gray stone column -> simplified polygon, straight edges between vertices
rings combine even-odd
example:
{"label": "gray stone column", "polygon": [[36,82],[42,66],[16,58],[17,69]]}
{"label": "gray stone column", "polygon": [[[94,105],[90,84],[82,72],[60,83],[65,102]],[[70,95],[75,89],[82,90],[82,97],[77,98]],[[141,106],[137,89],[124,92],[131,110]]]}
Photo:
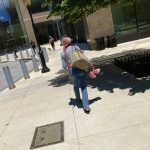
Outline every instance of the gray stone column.
{"label": "gray stone column", "polygon": [[23,20],[26,31],[30,41],[31,40],[32,40],[36,42],[36,40],[34,32],[32,26],[31,19],[28,12],[26,7],[23,3],[22,0],[18,0],[18,4],[20,8],[20,10]]}
{"label": "gray stone column", "polygon": [[[24,22],[23,23],[23,19],[20,6],[19,4],[20,0],[14,0],[14,2],[17,12],[20,22],[20,23],[24,36],[27,36],[27,33]],[[27,44],[29,41],[27,37],[25,37],[25,40]],[[22,1],[23,0],[21,0],[21,1]]]}

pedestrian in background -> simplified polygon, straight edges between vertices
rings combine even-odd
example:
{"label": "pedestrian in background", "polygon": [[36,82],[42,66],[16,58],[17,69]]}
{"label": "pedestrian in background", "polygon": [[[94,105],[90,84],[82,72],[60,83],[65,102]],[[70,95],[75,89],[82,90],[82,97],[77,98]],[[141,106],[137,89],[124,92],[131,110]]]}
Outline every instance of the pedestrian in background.
{"label": "pedestrian in background", "polygon": [[31,46],[33,50],[34,54],[36,54],[36,46],[35,42],[31,40]]}
{"label": "pedestrian in background", "polygon": [[[61,42],[63,47],[63,52],[62,50],[61,55],[62,67],[66,70],[67,70],[69,76],[73,85],[75,95],[76,99],[78,102],[82,102],[84,111],[86,113],[90,113],[91,109],[89,107],[89,101],[87,89],[87,72],[78,68],[71,66],[71,55],[73,51],[73,50],[77,49],[79,50],[81,49],[77,46],[73,46],[71,45],[71,41],[72,41],[70,37],[63,37]],[[82,95],[82,99],[81,101],[80,92],[80,88],[81,90]]]}
{"label": "pedestrian in background", "polygon": [[54,39],[52,36],[49,36],[49,42],[51,46],[53,49],[54,50],[55,50],[55,46]]}

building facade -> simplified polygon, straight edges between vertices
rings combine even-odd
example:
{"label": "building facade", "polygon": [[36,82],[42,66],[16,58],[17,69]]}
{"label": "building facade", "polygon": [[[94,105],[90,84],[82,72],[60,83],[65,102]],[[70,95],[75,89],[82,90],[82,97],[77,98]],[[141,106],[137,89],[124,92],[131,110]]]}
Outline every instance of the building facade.
{"label": "building facade", "polygon": [[[35,25],[38,38],[40,44],[43,44],[48,43],[50,35],[54,37],[55,40],[62,39],[60,38],[64,35],[70,35],[74,40],[75,38],[75,29],[73,25],[74,24],[68,24],[65,19],[66,18],[57,17],[53,17],[49,19],[47,19],[47,17],[49,13],[48,8],[41,8],[41,6],[43,2],[43,0],[32,0],[31,10],[33,18],[33,19]],[[32,28],[31,19],[25,6],[22,1],[18,1],[18,3],[21,9],[21,14],[23,18],[26,29],[29,38],[29,42],[31,40],[35,41],[35,36]]]}
{"label": "building facade", "polygon": [[28,41],[28,37],[22,16],[21,15],[20,8],[17,1],[15,0],[0,0],[0,21],[2,25],[3,23],[3,27],[0,28],[0,49],[11,49],[16,45],[23,43],[27,43]]}
{"label": "building facade", "polygon": [[[150,36],[150,0],[140,0],[136,2],[128,4],[124,4],[123,1],[110,7],[102,9],[89,16],[82,19],[79,23],[75,24],[68,24],[65,18],[56,17],[52,17],[48,20],[47,17],[49,13],[48,8],[41,8],[41,3],[42,5],[43,0],[32,0],[32,14],[33,18],[36,28],[36,32],[38,36],[39,43],[42,44],[48,43],[49,35],[53,36],[56,40],[61,39],[62,35],[67,35],[71,36],[75,40],[82,42],[88,42],[92,49],[94,49],[97,47],[96,38],[106,37],[115,34],[117,37],[118,43],[120,43],[138,39]],[[19,45],[29,44],[32,39],[32,41],[36,41],[32,26],[31,19],[28,12],[26,7],[21,0],[0,0],[0,19],[6,26],[6,30],[5,34],[1,29],[0,32],[0,39],[1,43],[11,43],[12,40],[18,48]],[[1,46],[5,44],[0,44]]]}
{"label": "building facade", "polygon": [[117,33],[118,41],[119,43],[133,40],[142,38],[149,37],[150,35],[150,1],[148,0],[137,0],[132,3],[126,4],[123,3],[123,1],[116,5],[112,6],[112,12],[114,27],[116,35]]}

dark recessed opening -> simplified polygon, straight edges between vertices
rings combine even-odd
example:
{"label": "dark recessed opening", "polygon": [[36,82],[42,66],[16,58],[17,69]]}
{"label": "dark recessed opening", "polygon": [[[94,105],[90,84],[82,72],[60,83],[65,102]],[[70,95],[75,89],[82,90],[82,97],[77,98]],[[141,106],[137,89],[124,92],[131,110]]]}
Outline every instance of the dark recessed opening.
{"label": "dark recessed opening", "polygon": [[145,77],[149,76],[150,74],[150,50],[146,50],[142,49],[141,50],[140,52],[136,52],[135,50],[135,53],[130,54],[120,57],[114,59],[115,64],[120,67],[127,71],[127,72],[132,74],[136,77],[138,78]]}

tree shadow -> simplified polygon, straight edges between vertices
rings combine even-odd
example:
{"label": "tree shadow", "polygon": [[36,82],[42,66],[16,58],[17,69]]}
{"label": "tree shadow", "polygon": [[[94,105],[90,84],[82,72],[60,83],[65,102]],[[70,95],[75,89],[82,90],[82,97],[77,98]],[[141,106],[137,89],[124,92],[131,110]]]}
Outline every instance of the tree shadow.
{"label": "tree shadow", "polygon": [[[73,107],[77,106],[79,108],[83,108],[83,107],[82,103],[75,99],[71,98],[70,99],[69,105],[72,105]],[[94,98],[89,100],[89,105],[90,105],[95,102],[99,100],[101,100],[101,98],[99,97]]]}
{"label": "tree shadow", "polygon": [[133,83],[129,91],[129,95],[131,96],[137,93],[141,93],[139,92],[143,93],[147,90],[150,89],[150,77],[146,77],[148,78],[144,78],[141,80],[136,80],[134,83],[134,85]]}
{"label": "tree shadow", "polygon": [[100,67],[102,71],[100,75],[95,79],[89,79],[88,81],[88,85],[92,88],[96,88],[100,91],[106,91],[112,93],[115,91],[113,90],[117,88],[122,89],[129,89],[129,94],[127,94],[131,96],[133,95],[140,92],[143,93],[147,90],[150,89],[150,77],[143,78],[139,79],[128,73],[124,70],[118,67],[113,64],[105,64],[107,65],[100,66]]}
{"label": "tree shadow", "polygon": [[59,71],[54,74],[65,74],[67,72],[63,69],[60,69]]}
{"label": "tree shadow", "polygon": [[51,86],[58,87],[63,86],[67,84],[69,84],[69,80],[67,75],[66,74],[62,74],[53,79],[48,81],[49,83],[48,87],[49,86]]}
{"label": "tree shadow", "polygon": [[[112,63],[104,63],[101,65],[100,66],[98,60],[94,60],[94,63],[102,69],[101,74],[95,79],[88,79],[88,86],[92,88],[96,88],[100,91],[106,91],[112,93],[114,93],[114,89],[120,89],[125,90],[123,89],[128,89],[129,91],[128,95],[132,96],[133,95],[137,93],[143,93],[147,90],[150,89],[150,76],[148,77],[141,78],[137,78],[134,76],[128,73],[124,70],[118,67]],[[67,75],[61,70],[56,73],[56,74],[60,75],[53,79],[48,81],[49,82],[50,82],[49,86],[51,86],[51,85],[55,87],[63,86],[69,83]]]}

